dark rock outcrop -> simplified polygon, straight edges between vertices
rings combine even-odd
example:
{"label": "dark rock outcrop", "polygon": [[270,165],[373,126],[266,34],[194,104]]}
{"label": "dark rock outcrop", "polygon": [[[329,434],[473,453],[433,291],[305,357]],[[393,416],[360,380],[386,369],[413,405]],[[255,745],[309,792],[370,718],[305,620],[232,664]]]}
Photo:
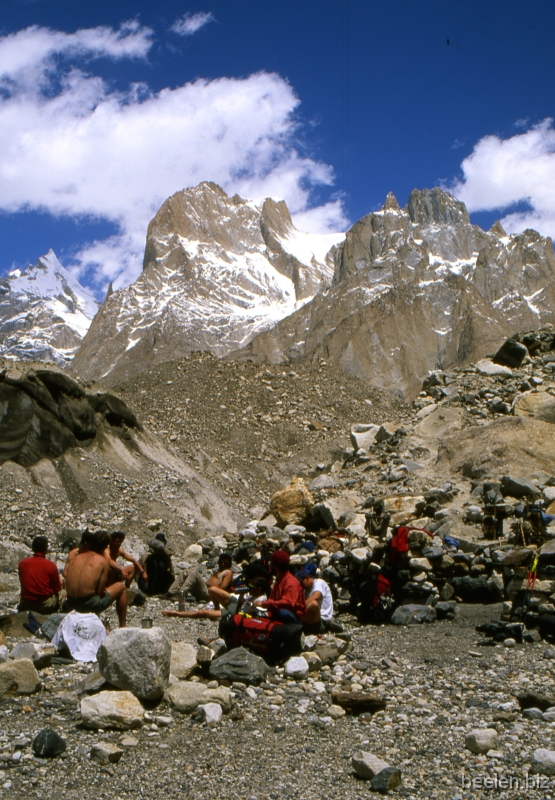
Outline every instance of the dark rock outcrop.
{"label": "dark rock outcrop", "polygon": [[71,447],[90,444],[94,440],[100,423],[104,419],[112,428],[142,428],[134,414],[120,398],[106,391],[92,392],[87,390],[77,382],[59,370],[32,363],[20,364],[0,360],[0,463],[10,460],[28,468],[44,458],[55,459]]}

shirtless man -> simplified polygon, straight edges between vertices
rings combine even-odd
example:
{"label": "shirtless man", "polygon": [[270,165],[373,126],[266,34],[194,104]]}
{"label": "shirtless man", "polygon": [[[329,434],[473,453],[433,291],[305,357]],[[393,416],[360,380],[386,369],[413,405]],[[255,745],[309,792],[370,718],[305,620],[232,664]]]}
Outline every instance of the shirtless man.
{"label": "shirtless man", "polygon": [[127,600],[126,586],[122,581],[107,586],[108,575],[110,568],[110,560],[103,554],[110,543],[110,536],[105,532],[99,532],[90,538],[87,552],[80,553],[73,557],[68,566],[66,578],[67,607],[80,613],[94,613],[99,614],[115,601],[120,628],[126,626]]}
{"label": "shirtless man", "polygon": [[[121,531],[115,531],[110,536],[109,553],[109,557],[112,562],[108,582],[108,586],[119,580],[123,580],[128,588],[130,586],[135,576],[143,575],[146,579],[146,573],[141,565],[139,561],[122,549],[122,545],[125,538],[125,533]],[[132,563],[129,565],[121,568],[117,563],[118,556]]]}
{"label": "shirtless man", "polygon": [[[270,588],[266,579],[259,577],[255,577],[249,585],[249,592],[241,598],[239,600],[238,608],[252,604],[259,600],[266,600],[270,592]],[[221,608],[210,609],[203,608],[192,611],[183,611],[168,609],[162,611],[162,615],[167,617],[171,616],[188,618],[207,619],[215,620],[221,618],[222,614]],[[219,596],[219,603],[224,609],[227,608],[230,597],[237,597],[225,591],[226,597]]]}
{"label": "shirtless man", "polygon": [[82,533],[80,544],[78,547],[74,547],[68,552],[67,557],[66,564],[62,573],[62,577],[64,588],[68,568],[72,560],[78,555],[89,551],[89,542],[94,535],[87,530]]}
{"label": "shirtless man", "polygon": [[191,570],[182,588],[185,593],[194,597],[199,601],[204,602],[213,601],[215,609],[219,610],[221,604],[225,607],[226,603],[229,598],[230,594],[229,590],[233,581],[232,562],[231,555],[224,553],[220,555],[216,572],[205,581],[198,570]]}

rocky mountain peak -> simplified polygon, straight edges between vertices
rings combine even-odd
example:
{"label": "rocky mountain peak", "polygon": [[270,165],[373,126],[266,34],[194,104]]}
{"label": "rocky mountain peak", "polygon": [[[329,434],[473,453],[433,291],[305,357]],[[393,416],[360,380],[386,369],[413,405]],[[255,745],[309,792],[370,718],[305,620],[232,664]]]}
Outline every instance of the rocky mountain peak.
{"label": "rocky mountain peak", "polygon": [[149,225],[142,273],[136,283],[108,296],[72,366],[72,371],[85,377],[115,381],[137,374],[147,366],[198,350],[207,350],[221,356],[247,343],[253,336],[294,311],[332,281],[333,261],[329,251],[344,238],[344,234],[314,235],[298,231],[294,226],[286,204],[269,198],[257,205],[238,196],[230,197],[215,183],[202,183],[196,187],[177,192],[165,202]]}
{"label": "rocky mountain peak", "polygon": [[498,220],[490,227],[489,233],[493,234],[501,238],[506,237],[507,235],[504,229],[499,220]]}
{"label": "rocky mountain peak", "polygon": [[54,252],[50,250],[47,254],[38,259],[35,265],[30,265],[24,270],[16,269],[0,280],[0,356],[11,359],[48,361],[62,366],[69,362],[80,344],[98,308],[98,304],[90,291],[83,287],[73,275],[60,264]]}
{"label": "rocky mountain peak", "polygon": [[470,218],[464,203],[455,199],[448,193],[435,186],[433,189],[416,190],[412,191],[407,204],[407,210],[413,223],[423,226],[436,225],[451,225],[470,224]]}
{"label": "rocky mountain peak", "polygon": [[391,211],[400,211],[400,207],[398,202],[393,192],[389,192],[386,197],[386,199],[383,208],[384,211],[388,210]]}
{"label": "rocky mountain peak", "polygon": [[236,358],[255,358],[275,363],[322,358],[378,385],[414,398],[427,372],[439,366],[449,367],[479,359],[496,349],[500,340],[523,328],[536,328],[555,321],[555,257],[551,241],[532,230],[508,237],[499,224],[487,232],[472,224],[464,204],[437,188],[412,192],[406,208],[399,210],[390,194],[381,210],[369,214],[351,227],[336,255],[333,288],[276,325],[275,329],[258,335]]}

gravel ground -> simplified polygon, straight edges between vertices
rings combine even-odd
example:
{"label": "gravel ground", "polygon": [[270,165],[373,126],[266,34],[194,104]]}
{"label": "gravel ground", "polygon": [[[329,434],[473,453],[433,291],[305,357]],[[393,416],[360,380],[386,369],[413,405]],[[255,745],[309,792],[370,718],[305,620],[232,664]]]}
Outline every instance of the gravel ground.
{"label": "gravel ground", "polygon": [[[130,733],[88,731],[80,727],[76,689],[92,666],[57,665],[43,672],[43,690],[34,696],[7,700],[0,706],[0,797],[63,798],[82,800],[84,786],[97,798],[189,798],[195,800],[232,796],[240,800],[290,798],[379,798],[352,770],[351,757],[359,749],[369,751],[402,770],[403,784],[394,794],[411,798],[550,798],[551,790],[531,787],[539,778],[530,774],[528,788],[523,788],[535,748],[555,748],[555,723],[524,719],[511,693],[526,688],[547,692],[553,681],[553,661],[545,657],[547,644],[484,647],[473,627],[480,622],[499,618],[499,607],[460,606],[458,620],[421,627],[357,627],[348,623],[353,648],[330,668],[297,683],[277,674],[256,690],[234,684],[235,707],[217,728],[209,728],[189,717],[173,712],[165,702],[149,709],[151,720],[132,734],[138,745],[126,748],[119,764],[102,767],[90,759],[90,748],[101,739],[117,744]],[[329,718],[330,691],[336,687],[382,693],[387,699],[387,708],[369,720],[347,716],[334,721]],[[198,635],[214,636],[217,623],[162,618],[163,601],[149,601],[148,610],[131,609],[130,624],[138,625],[145,614],[151,615],[173,641],[184,640],[195,643]],[[29,742],[46,724],[56,728],[67,739],[67,754],[51,761],[34,759]],[[480,727],[496,728],[499,737],[493,753],[475,757],[464,746],[465,732]],[[173,724],[163,727],[155,722],[157,716],[173,716]],[[498,788],[484,792],[482,779],[496,780]],[[513,790],[503,789],[503,780],[511,779]]]}

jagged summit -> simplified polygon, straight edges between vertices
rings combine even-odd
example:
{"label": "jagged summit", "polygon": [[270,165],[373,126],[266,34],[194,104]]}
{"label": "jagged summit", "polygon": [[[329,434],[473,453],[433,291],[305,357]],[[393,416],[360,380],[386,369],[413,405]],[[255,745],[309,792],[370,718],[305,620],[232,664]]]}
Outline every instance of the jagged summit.
{"label": "jagged summit", "polygon": [[34,266],[30,265],[24,270],[16,269],[0,280],[0,356],[11,359],[50,361],[60,365],[67,364],[73,356],[98,309],[98,304],[91,293],[76,280],[59,262],[54,252],[50,250],[46,255],[41,257]]}
{"label": "jagged summit", "polygon": [[314,235],[296,231],[285,203],[267,199],[259,205],[237,196],[229,197],[216,183],[205,183],[176,193],[165,202],[149,225],[142,274],[134,284],[107,297],[72,364],[72,371],[83,376],[115,382],[139,373],[147,366],[179,357],[196,350],[207,350],[220,356],[244,345],[255,335],[296,310],[332,281],[333,263],[329,251],[344,238],[344,234]]}
{"label": "jagged summit", "polygon": [[237,356],[281,363],[291,360],[323,358],[383,388],[399,391],[406,397],[415,396],[427,372],[437,366],[452,366],[481,358],[517,329],[541,327],[543,323],[555,321],[555,259],[552,242],[534,231],[508,236],[499,223],[486,232],[471,223],[465,205],[440,189],[413,190],[405,209],[400,209],[392,193],[388,195],[382,210],[366,215],[347,232],[343,245],[336,250],[333,288],[316,296],[311,302],[267,332],[260,334]]}

